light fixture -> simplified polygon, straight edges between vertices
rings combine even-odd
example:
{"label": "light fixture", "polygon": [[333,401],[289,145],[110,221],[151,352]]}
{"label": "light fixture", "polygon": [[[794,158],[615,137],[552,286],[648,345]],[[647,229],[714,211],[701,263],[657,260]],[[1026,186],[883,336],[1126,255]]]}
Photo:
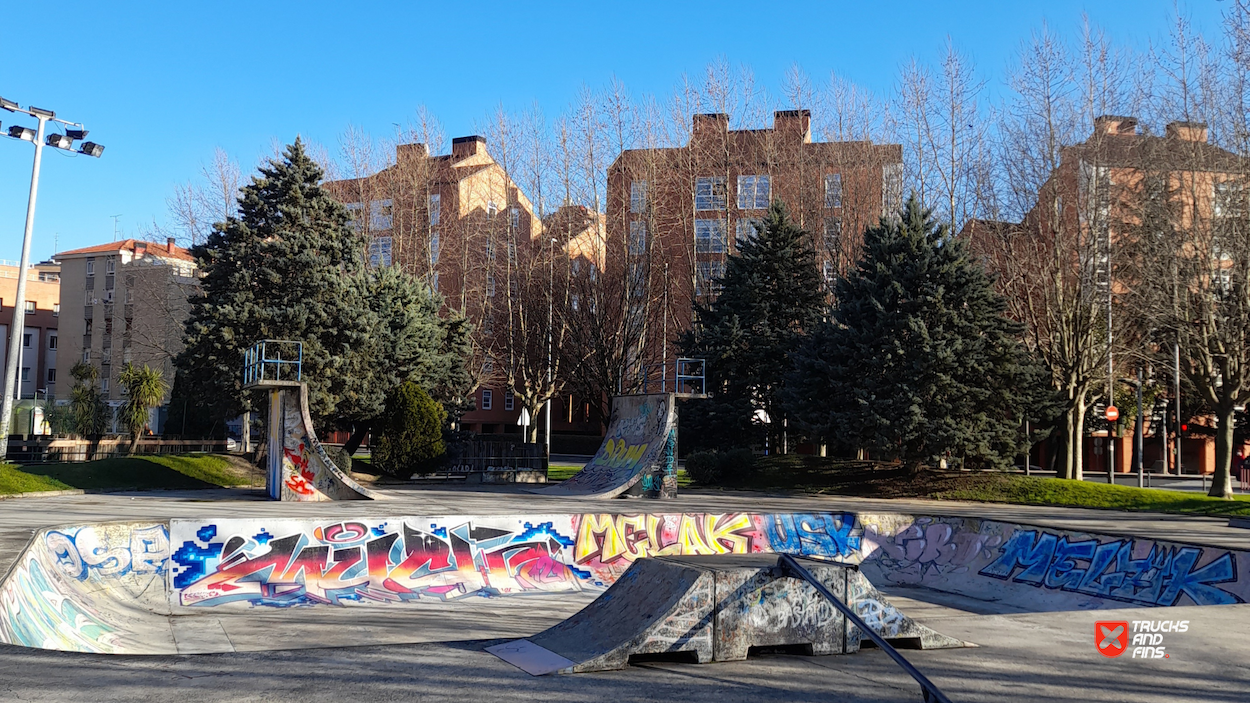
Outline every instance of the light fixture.
{"label": "light fixture", "polygon": [[4,109],[10,112],[12,112],[19,107],[17,103],[0,97],[0,109]]}
{"label": "light fixture", "polygon": [[31,114],[48,118],[55,118],[55,112],[50,110],[30,106],[28,110]]}
{"label": "light fixture", "polygon": [[35,130],[17,125],[12,125],[8,131],[8,135],[13,138],[34,142],[36,137],[36,133]]}
{"label": "light fixture", "polygon": [[48,134],[46,138],[46,145],[67,150],[72,149],[72,144],[73,140],[67,135],[59,134]]}
{"label": "light fixture", "polygon": [[66,129],[65,134],[74,140],[81,140],[85,139],[89,131],[85,129]]}
{"label": "light fixture", "polygon": [[105,146],[90,142],[84,142],[79,149],[79,153],[98,158],[101,156]]}

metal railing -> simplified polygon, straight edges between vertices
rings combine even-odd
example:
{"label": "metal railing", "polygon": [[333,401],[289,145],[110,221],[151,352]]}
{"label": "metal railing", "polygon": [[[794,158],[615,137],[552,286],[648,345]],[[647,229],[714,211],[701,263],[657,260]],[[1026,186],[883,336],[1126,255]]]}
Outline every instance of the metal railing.
{"label": "metal railing", "polygon": [[952,703],[949,699],[925,676],[905,658],[883,637],[874,631],[848,606],[835,596],[790,554],[780,554],[780,566],[788,576],[804,580],[812,586],[840,612],[884,651],[908,674],[920,684],[923,703]]}
{"label": "metal railing", "polygon": [[268,381],[302,381],[302,342],[287,340],[261,340],[245,351],[243,375],[244,386],[252,386]]}

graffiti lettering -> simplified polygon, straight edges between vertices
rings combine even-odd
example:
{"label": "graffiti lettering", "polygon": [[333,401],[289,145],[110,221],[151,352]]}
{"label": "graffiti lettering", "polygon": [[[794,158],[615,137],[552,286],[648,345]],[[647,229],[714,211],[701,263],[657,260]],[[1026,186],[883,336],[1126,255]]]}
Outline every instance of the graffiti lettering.
{"label": "graffiti lettering", "polygon": [[[1165,606],[1177,605],[1183,595],[1198,605],[1241,603],[1242,598],[1221,588],[1217,584],[1233,582],[1237,579],[1234,555],[1227,550],[1201,567],[1194,568],[1205,550],[1196,547],[1164,545],[1152,542],[1126,539],[1103,542],[1091,538],[1073,542],[1068,537],[1035,530],[1017,530],[1001,549],[998,558],[980,571],[981,575],[1037,587],[1082,593],[1103,598],[1146,605]],[[1134,558],[1146,545],[1150,547],[1144,557]]]}
{"label": "graffiti lettering", "polygon": [[588,514],[581,516],[573,559],[579,565],[591,562],[607,565],[620,561],[627,564],[645,556],[702,555],[749,552],[758,535],[750,514],[733,514],[630,515]]}
{"label": "graffiti lettering", "polygon": [[858,526],[855,515],[848,513],[836,514],[822,513],[818,514],[786,513],[766,516],[763,522],[767,531],[772,551],[813,556],[827,556],[848,557],[857,553],[861,546],[862,528]]}

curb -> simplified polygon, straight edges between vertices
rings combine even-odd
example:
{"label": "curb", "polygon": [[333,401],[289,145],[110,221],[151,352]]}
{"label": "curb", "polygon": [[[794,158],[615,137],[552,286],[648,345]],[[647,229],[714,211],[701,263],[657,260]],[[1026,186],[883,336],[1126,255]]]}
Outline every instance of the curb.
{"label": "curb", "polygon": [[87,491],[80,489],[67,489],[69,490],[28,492],[11,494],[0,494],[0,501],[7,500],[25,498],[39,498],[78,495],[85,495]]}

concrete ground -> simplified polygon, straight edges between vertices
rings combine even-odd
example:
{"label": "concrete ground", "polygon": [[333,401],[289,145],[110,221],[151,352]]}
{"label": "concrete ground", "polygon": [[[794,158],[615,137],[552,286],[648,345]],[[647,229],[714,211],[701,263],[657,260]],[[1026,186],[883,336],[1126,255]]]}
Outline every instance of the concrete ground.
{"label": "concrete ground", "polygon": [[[619,672],[534,678],[480,650],[494,641],[536,633],[573,613],[594,595],[577,596],[535,596],[394,608],[320,608],[273,612],[245,611],[215,615],[235,653],[179,656],[117,656],[58,653],[0,645],[0,700],[62,701],[70,699],[109,700],[366,700],[717,701],[917,701],[919,688],[879,650],[829,657],[773,655],[727,664],[650,663]],[[1246,632],[1250,632],[1250,605],[1049,613],[1013,613],[974,599],[910,588],[890,591],[891,598],[909,614],[938,631],[981,645],[977,648],[903,652],[953,700],[1106,701],[1242,701],[1250,685]],[[1249,548],[1250,532],[1226,527],[1226,520],[1056,508],[688,490],[673,502],[599,502],[517,493],[505,487],[428,487],[386,491],[392,500],[327,504],[271,503],[255,492],[235,490],[64,496],[0,501],[0,571],[7,567],[36,527],[96,521],[185,517],[322,517],[364,515],[428,515],[608,511],[884,511],[972,516],[1086,531]],[[1190,619],[1189,632],[1167,637],[1168,660],[1105,659],[1092,643],[1095,620]]]}

